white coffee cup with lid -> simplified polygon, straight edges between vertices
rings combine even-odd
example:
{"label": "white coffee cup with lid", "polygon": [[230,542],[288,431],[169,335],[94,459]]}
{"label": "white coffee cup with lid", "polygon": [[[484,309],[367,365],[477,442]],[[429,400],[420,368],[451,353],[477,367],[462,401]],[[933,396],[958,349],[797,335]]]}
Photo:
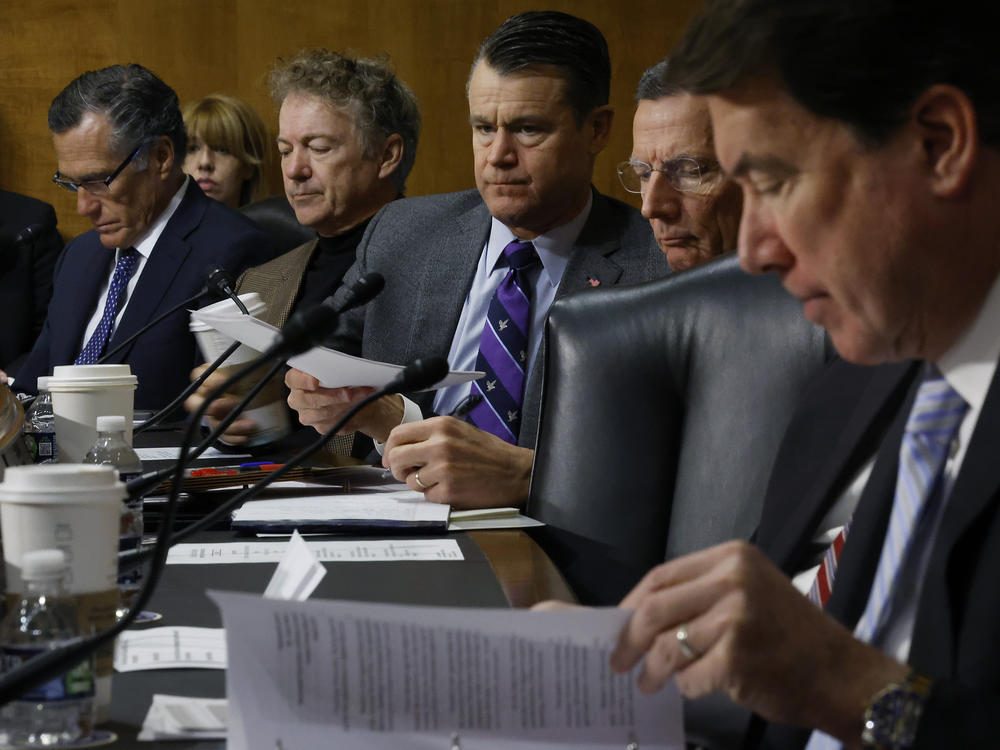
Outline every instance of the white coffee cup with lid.
{"label": "white coffee cup with lid", "polygon": [[96,364],[92,365],[57,365],[47,383],[52,396],[59,461],[69,463],[81,461],[97,439],[96,418],[103,415],[121,415],[126,420],[126,440],[131,444],[132,434],[134,394],[138,379],[132,374],[128,364]]}

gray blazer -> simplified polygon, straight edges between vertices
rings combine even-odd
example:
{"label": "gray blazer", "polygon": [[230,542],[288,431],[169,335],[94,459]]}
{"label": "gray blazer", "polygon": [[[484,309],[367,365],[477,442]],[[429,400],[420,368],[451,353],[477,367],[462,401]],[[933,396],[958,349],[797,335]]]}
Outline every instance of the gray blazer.
{"label": "gray blazer", "polygon": [[[341,349],[360,340],[364,357],[403,365],[418,357],[448,355],[462,309],[490,229],[490,215],[477,190],[399,200],[387,205],[373,218],[359,246],[357,260],[344,278],[344,288],[366,272],[377,271],[385,277],[385,288],[373,302],[344,316],[331,344]],[[556,298],[591,287],[645,282],[671,273],[648,224],[635,208],[595,192],[592,210],[565,271]],[[535,366],[526,386],[520,444],[533,449],[536,435],[542,367]],[[434,393],[422,393],[412,397],[429,415]]]}

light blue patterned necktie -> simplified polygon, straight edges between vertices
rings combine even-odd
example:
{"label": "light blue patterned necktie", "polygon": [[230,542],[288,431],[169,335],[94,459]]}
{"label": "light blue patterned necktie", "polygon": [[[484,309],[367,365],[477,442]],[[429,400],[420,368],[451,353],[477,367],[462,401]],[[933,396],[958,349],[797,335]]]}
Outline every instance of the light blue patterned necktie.
{"label": "light blue patterned necktie", "polygon": [[[887,531],[867,604],[854,632],[858,639],[870,643],[879,635],[890,612],[895,583],[911,549],[915,529],[919,527],[931,497],[940,492],[941,481],[952,441],[969,406],[935,367],[931,367],[920,386],[906,425],[900,451],[896,488]],[[805,750],[840,750],[842,743],[817,730],[811,736]]]}
{"label": "light blue patterned necktie", "polygon": [[116,264],[111,283],[109,287],[102,316],[97,327],[73,364],[96,364],[108,342],[114,327],[115,318],[126,301],[126,290],[139,259],[137,251],[133,247],[122,252]]}

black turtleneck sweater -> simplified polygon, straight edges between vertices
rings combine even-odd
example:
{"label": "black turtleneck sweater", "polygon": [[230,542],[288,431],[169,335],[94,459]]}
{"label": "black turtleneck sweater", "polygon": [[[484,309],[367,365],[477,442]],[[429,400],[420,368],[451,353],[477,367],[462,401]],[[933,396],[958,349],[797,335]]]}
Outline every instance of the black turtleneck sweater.
{"label": "black turtleneck sweater", "polygon": [[296,299],[291,312],[318,304],[335,292],[340,285],[347,270],[354,263],[356,250],[371,219],[367,219],[356,226],[341,234],[331,237],[318,237],[318,243],[307,267]]}

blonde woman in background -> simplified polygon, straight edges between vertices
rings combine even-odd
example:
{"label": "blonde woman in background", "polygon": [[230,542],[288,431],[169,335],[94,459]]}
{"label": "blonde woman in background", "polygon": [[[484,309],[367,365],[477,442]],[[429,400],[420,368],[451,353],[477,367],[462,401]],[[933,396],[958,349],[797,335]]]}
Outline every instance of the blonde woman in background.
{"label": "blonde woman in background", "polygon": [[183,170],[193,177],[207,195],[235,209],[254,201],[262,182],[262,166],[268,144],[266,127],[258,114],[245,102],[235,97],[223,94],[212,94],[196,102],[190,102],[183,107],[182,113],[188,135],[188,144]]}

